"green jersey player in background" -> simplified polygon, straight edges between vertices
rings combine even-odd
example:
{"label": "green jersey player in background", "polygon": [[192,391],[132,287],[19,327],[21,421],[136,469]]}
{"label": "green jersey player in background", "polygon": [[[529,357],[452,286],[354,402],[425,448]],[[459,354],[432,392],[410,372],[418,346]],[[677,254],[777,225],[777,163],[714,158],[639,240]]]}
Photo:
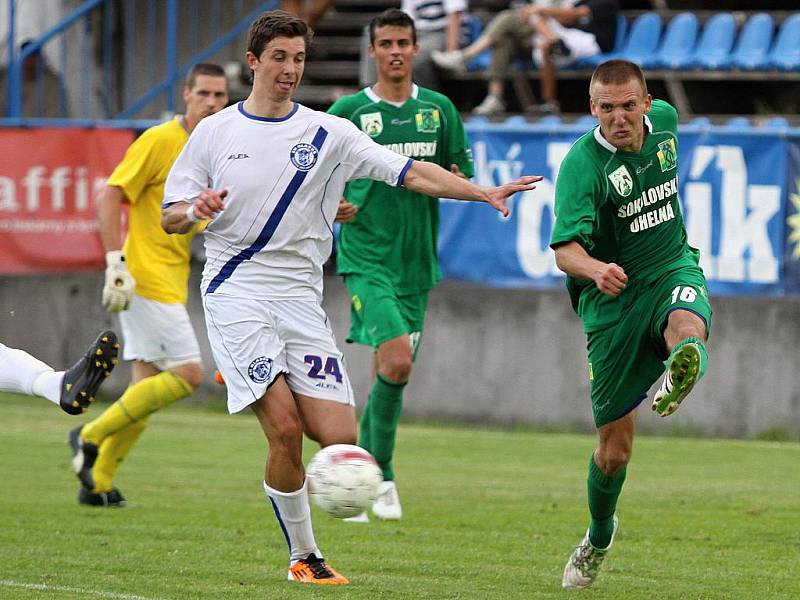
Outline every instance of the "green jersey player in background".
{"label": "green jersey player in background", "polygon": [[558,267],[567,274],[567,285],[573,306],[581,318],[587,338],[592,408],[599,440],[588,465],[589,530],[566,564],[562,584],[566,588],[582,588],[591,586],[619,525],[614,512],[632,450],[636,409],[653,383],[663,374],[663,380],[651,407],[661,416],[672,414],[704,373],[707,359],[704,343],[711,324],[712,313],[697,250],[688,245],[677,193],[677,112],[667,102],[651,99],[640,67],[627,61],[611,60],[597,67],[590,82],[590,108],[600,125],[574,143],[560,168],[555,191],[556,220],[551,239]]}
{"label": "green jersey player in background", "polygon": [[[339,274],[343,275],[351,300],[351,327],[348,340],[375,348],[373,369],[374,379],[360,423],[359,444],[373,454],[383,471],[385,477],[372,511],[378,518],[396,520],[401,518],[402,511],[394,479],[392,460],[403,395],[420,342],[429,293],[441,277],[437,254],[437,238],[439,226],[439,199],[370,180],[356,180],[346,186],[345,199],[358,207],[355,218],[342,225],[337,257]],[[378,143],[416,160],[432,162],[465,177],[473,176],[472,160],[462,121],[452,102],[442,94],[414,85],[412,77],[412,62],[418,51],[414,22],[405,12],[390,8],[370,22],[370,57],[376,62],[378,82],[371,87],[340,99],[329,109],[330,113],[349,119]],[[352,520],[367,521],[365,513]]]}

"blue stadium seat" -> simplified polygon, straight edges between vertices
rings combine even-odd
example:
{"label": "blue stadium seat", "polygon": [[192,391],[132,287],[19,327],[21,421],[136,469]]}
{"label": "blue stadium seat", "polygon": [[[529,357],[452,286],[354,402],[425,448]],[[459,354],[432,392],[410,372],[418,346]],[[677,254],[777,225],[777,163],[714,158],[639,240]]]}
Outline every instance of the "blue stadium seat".
{"label": "blue stadium seat", "polygon": [[763,122],[762,127],[769,129],[788,129],[790,126],[788,121],[785,117],[778,116],[769,118]]}
{"label": "blue stadium seat", "polygon": [[768,58],[769,66],[780,71],[796,71],[800,70],[800,13],[795,13],[782,24],[778,33],[774,47],[769,53]]}
{"label": "blue stadium seat", "polygon": [[526,126],[529,124],[526,118],[522,115],[517,114],[507,117],[500,125],[513,128],[515,127]]}
{"label": "blue stadium seat", "polygon": [[698,19],[693,13],[686,12],[676,15],[667,26],[661,46],[656,53],[646,57],[640,65],[646,69],[687,69],[692,63],[694,58],[692,54],[696,44],[699,27]]}
{"label": "blue stadium seat", "polygon": [[624,47],[627,39],[628,25],[626,18],[620,14],[617,18],[617,27],[614,46],[611,52],[597,55],[581,59],[575,62],[575,66],[579,68],[593,68],[619,54]]}
{"label": "blue stadium seat", "polygon": [[590,115],[583,115],[574,121],[572,125],[578,125],[587,128],[592,128],[597,125],[598,121],[594,116]]}
{"label": "blue stadium seat", "polygon": [[767,54],[772,40],[775,28],[773,19],[768,13],[756,13],[743,26],[736,45],[731,56],[733,65],[739,69],[748,71],[768,69],[769,63]]}
{"label": "blue stadium seat", "polygon": [[[461,30],[461,48],[465,47],[477,40],[483,30],[483,25],[480,19],[474,15],[468,15],[462,19]],[[491,62],[492,53],[491,49],[487,49],[469,62],[467,65],[467,71],[475,71],[484,70],[488,68]]]}
{"label": "blue stadium seat", "polygon": [[693,127],[700,128],[707,128],[712,126],[710,119],[706,116],[699,116],[695,117],[689,121],[688,125]]}
{"label": "blue stadium seat", "polygon": [[489,124],[491,121],[487,116],[483,115],[473,115],[467,119],[466,123],[473,125],[484,124]]}
{"label": "blue stadium seat", "polygon": [[736,35],[736,21],[731,13],[718,13],[713,16],[705,23],[696,49],[694,53],[693,67],[698,67],[704,70],[729,70],[733,67],[730,55]]}
{"label": "blue stadium seat", "polygon": [[613,57],[628,60],[640,65],[653,54],[658,46],[662,29],[662,23],[658,14],[654,12],[648,12],[638,16],[631,26],[629,36],[622,51]]}
{"label": "blue stadium seat", "polygon": [[724,123],[723,127],[729,129],[748,128],[752,127],[750,121],[747,117],[741,116],[736,116],[729,119]]}
{"label": "blue stadium seat", "polygon": [[546,115],[540,118],[536,121],[536,125],[544,127],[560,127],[563,123],[560,117],[557,115],[550,114],[552,115]]}

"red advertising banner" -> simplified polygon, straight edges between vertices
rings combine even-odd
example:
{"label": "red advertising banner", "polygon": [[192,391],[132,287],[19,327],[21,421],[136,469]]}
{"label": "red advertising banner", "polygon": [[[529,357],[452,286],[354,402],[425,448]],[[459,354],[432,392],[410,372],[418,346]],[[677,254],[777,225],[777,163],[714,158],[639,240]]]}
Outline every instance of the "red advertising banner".
{"label": "red advertising banner", "polygon": [[104,265],[104,254],[96,218],[96,196],[134,138],[132,131],[111,129],[0,129],[0,256],[0,274],[56,272],[102,269]]}

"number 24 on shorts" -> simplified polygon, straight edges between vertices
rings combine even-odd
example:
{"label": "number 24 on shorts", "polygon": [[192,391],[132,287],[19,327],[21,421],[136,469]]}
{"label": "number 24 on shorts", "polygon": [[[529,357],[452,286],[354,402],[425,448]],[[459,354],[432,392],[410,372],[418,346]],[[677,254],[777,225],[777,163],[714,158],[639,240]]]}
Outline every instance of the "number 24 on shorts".
{"label": "number 24 on shorts", "polygon": [[687,286],[676,286],[672,292],[671,296],[673,304],[679,300],[683,302],[691,303],[695,301],[697,296],[697,292],[694,288]]}
{"label": "number 24 on shorts", "polygon": [[333,376],[338,383],[342,383],[343,379],[337,358],[335,357],[327,357],[323,366],[323,360],[320,356],[308,354],[304,358],[304,362],[310,366],[308,376],[313,379],[326,379],[327,375]]}

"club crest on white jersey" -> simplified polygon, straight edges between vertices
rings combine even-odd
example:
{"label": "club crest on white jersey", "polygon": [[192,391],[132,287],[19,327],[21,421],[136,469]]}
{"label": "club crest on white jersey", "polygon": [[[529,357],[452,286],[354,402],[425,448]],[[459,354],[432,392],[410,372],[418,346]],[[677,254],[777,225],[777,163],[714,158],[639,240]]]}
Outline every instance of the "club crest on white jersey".
{"label": "club crest on white jersey", "polygon": [[256,383],[263,383],[268,380],[272,369],[273,360],[263,356],[258,358],[257,358],[251,362],[248,368],[248,376]]}
{"label": "club crest on white jersey", "polygon": [[290,157],[291,161],[296,168],[301,171],[308,171],[316,164],[318,156],[318,152],[317,148],[310,144],[306,143],[298,143],[290,150]]}

